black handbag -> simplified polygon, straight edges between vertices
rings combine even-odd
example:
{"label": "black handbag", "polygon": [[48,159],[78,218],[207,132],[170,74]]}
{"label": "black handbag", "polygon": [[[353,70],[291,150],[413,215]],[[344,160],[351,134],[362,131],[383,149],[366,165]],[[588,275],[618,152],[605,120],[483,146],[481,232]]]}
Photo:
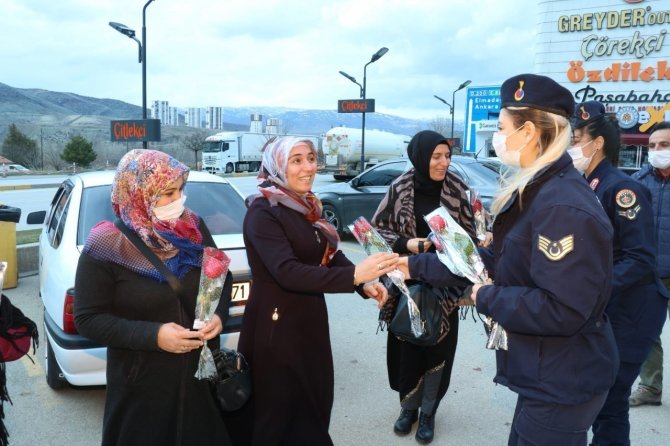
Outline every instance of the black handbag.
{"label": "black handbag", "polygon": [[222,347],[212,351],[218,374],[218,380],[213,383],[215,391],[215,395],[219,403],[220,408],[224,411],[234,411],[240,409],[249,400],[251,393],[251,379],[248,365],[243,355],[235,350]]}
{"label": "black handbag", "polygon": [[442,301],[445,297],[441,288],[436,288],[425,282],[415,280],[406,282],[411,297],[419,309],[421,319],[421,323],[424,331],[423,335],[417,338],[412,331],[409,317],[407,297],[400,292],[399,301],[396,311],[389,325],[389,331],[401,340],[406,341],[419,346],[431,346],[438,343],[449,328],[446,324],[443,331],[443,323],[448,324],[449,321],[443,320],[443,316]]}
{"label": "black handbag", "polygon": [[[218,376],[212,383],[213,394],[222,411],[234,411],[240,409],[250,398],[252,386],[249,367],[243,355],[236,350],[220,347],[219,338],[215,337],[207,342],[213,356]],[[174,275],[133,231],[129,228],[118,218],[114,223],[117,227],[163,275],[167,280],[170,286],[177,296],[181,305],[190,317],[194,317],[195,310],[189,308],[184,304],[179,280]],[[199,229],[203,236],[203,240],[207,246],[216,247],[215,243],[208,229],[202,220],[200,220]]]}

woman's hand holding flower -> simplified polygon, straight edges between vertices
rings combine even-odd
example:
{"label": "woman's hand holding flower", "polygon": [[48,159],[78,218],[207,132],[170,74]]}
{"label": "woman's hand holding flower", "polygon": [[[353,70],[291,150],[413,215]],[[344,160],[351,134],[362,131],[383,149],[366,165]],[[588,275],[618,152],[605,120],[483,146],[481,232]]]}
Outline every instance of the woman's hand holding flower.
{"label": "woman's hand holding flower", "polygon": [[186,353],[199,348],[203,345],[203,338],[201,332],[195,332],[185,328],[175,323],[165,323],[159,329],[157,339],[158,347],[162,350],[173,353]]}
{"label": "woman's hand holding flower", "polygon": [[214,313],[211,319],[200,329],[198,331],[202,336],[202,340],[206,341],[215,337],[220,334],[223,329],[223,324],[218,314]]}

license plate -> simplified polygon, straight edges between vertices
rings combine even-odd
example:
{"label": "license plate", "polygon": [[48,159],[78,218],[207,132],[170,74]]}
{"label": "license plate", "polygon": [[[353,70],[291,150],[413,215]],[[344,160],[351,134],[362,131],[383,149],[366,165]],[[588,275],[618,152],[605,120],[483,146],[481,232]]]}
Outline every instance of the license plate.
{"label": "license plate", "polygon": [[231,302],[235,304],[242,305],[246,302],[249,296],[250,288],[250,282],[243,282],[241,283],[233,283],[232,290],[232,297]]}

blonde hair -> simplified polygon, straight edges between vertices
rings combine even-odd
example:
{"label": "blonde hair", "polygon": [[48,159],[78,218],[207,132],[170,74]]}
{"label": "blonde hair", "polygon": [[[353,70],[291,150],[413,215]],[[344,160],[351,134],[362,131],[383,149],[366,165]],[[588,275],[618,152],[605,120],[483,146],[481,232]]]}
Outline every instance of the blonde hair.
{"label": "blonde hair", "polygon": [[570,144],[571,130],[570,124],[567,118],[553,113],[533,108],[521,107],[506,107],[505,109],[512,119],[515,128],[521,127],[525,122],[529,121],[533,123],[539,133],[538,143],[541,154],[527,167],[518,170],[510,175],[504,175],[501,179],[501,189],[491,205],[491,210],[494,215],[498,214],[513,194],[518,191],[520,201],[523,194],[524,189],[537,173],[560,158]]}

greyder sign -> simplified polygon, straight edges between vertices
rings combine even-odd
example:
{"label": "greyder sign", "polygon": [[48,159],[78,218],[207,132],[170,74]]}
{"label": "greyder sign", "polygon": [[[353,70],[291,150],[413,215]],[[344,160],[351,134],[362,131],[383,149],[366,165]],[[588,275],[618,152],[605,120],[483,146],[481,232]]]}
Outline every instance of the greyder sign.
{"label": "greyder sign", "polygon": [[127,120],[111,121],[111,141],[161,141],[161,128],[159,119],[147,119],[145,120]]}

